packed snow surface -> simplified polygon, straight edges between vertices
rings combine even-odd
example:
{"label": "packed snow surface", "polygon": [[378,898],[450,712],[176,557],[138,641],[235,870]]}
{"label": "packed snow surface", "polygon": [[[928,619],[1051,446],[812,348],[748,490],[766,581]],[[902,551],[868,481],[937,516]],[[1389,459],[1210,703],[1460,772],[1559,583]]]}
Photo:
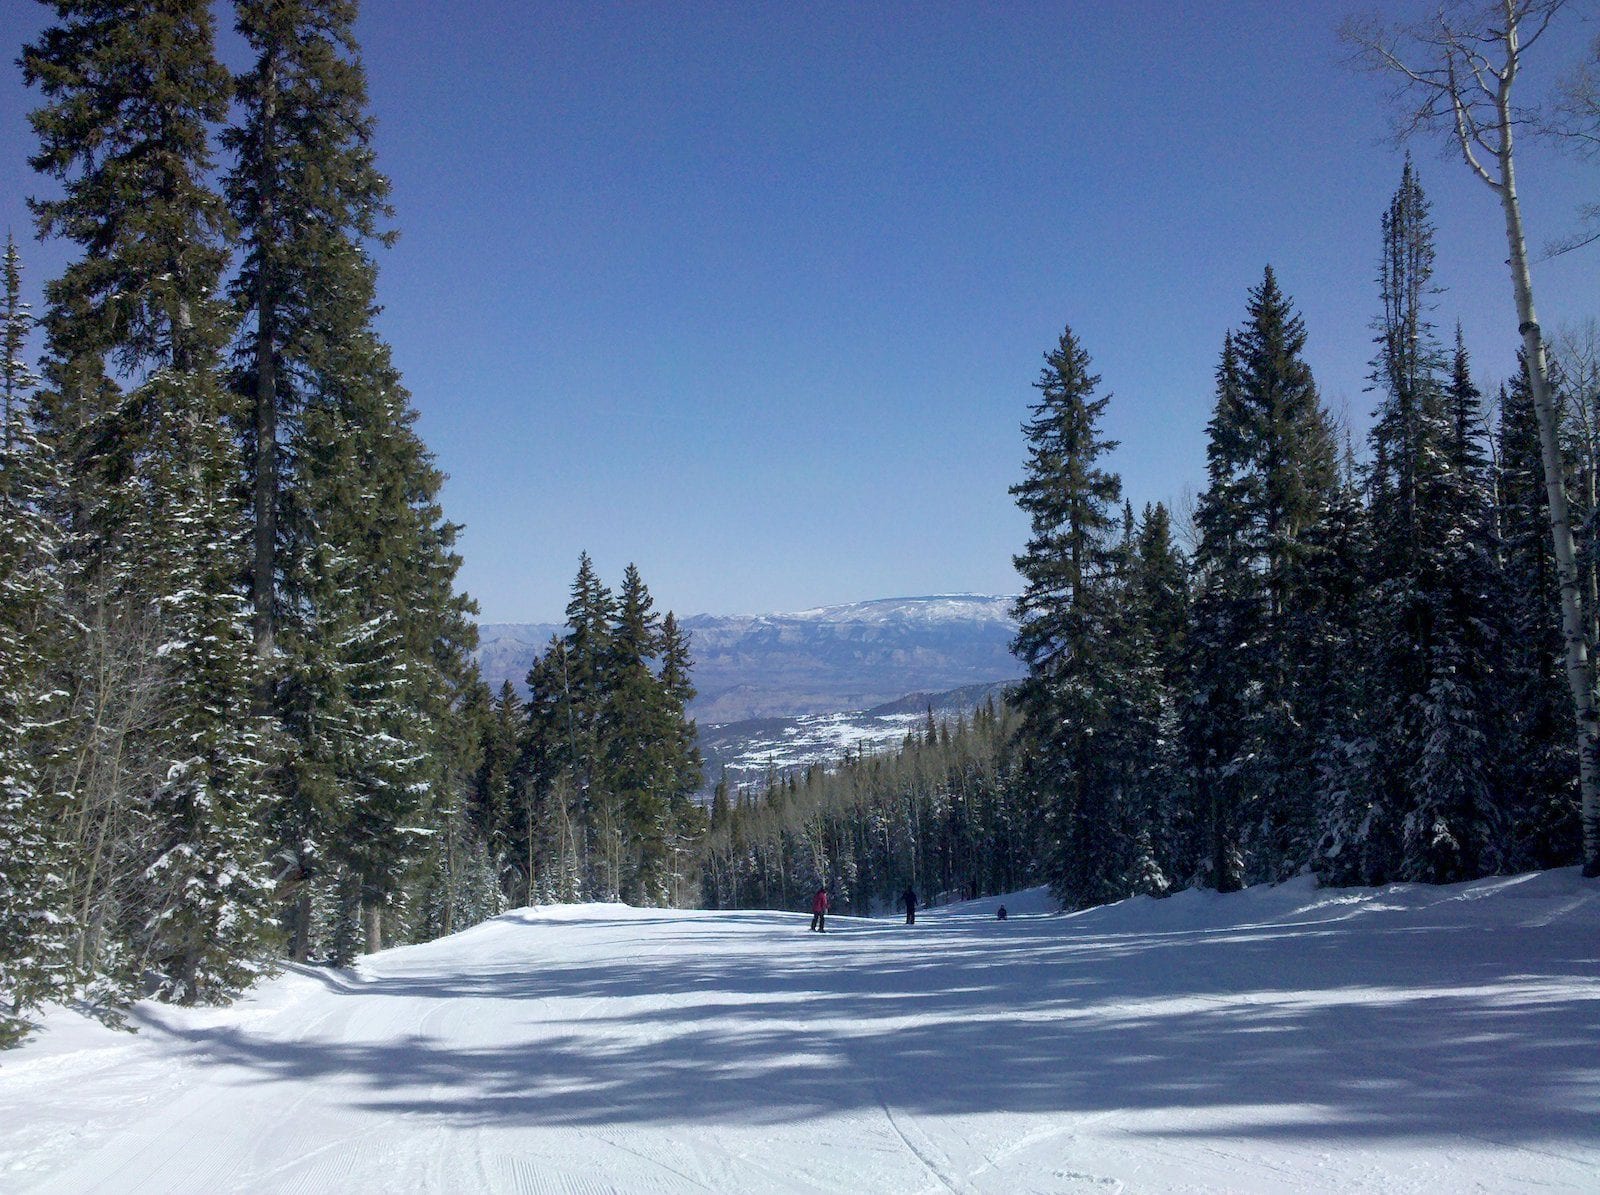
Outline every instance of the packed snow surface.
{"label": "packed snow surface", "polygon": [[1223,897],[1198,892],[1063,917],[1039,891],[929,911],[916,924],[835,918],[826,937],[808,933],[803,913],[665,912],[596,905],[521,910],[439,942],[375,954],[349,974],[297,967],[230,1009],[137,1008],[133,1036],[57,1011],[37,1039],[0,1059],[0,1190],[69,1192],[748,1191],[1594,1191],[1600,1187],[1600,885],[1569,870],[1455,886],[1316,891],[1305,881]]}

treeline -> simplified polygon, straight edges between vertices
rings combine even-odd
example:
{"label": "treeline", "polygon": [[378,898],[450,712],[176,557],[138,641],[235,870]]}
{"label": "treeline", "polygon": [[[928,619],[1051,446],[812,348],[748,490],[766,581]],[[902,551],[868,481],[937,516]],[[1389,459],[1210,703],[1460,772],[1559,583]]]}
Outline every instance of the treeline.
{"label": "treeline", "polygon": [[922,733],[912,733],[896,753],[847,755],[836,767],[813,766],[803,774],[772,779],[763,791],[730,792],[724,780],[715,789],[704,855],[703,902],[710,908],[805,908],[819,883],[830,887],[836,911],[866,915],[894,904],[908,883],[928,902],[945,895],[1012,891],[1039,882],[1037,805],[1020,783],[1016,716],[1005,703],[990,702],[967,718],[936,724],[931,713]]}
{"label": "treeline", "polygon": [[680,906],[697,900],[698,853],[707,817],[696,797],[702,778],[695,726],[684,711],[694,696],[688,638],[671,612],[660,618],[638,570],[629,564],[617,594],[602,584],[585,553],[572,588],[565,634],[554,638],[527,674],[528,698],[524,704],[509,681],[485,711],[482,759],[471,786],[473,819],[497,864],[504,895],[522,904],[619,899],[635,905]]}
{"label": "treeline", "polygon": [[[1195,509],[1193,558],[1180,559],[1159,506],[1134,521],[1101,458],[1114,446],[1099,429],[1108,399],[1070,328],[1047,357],[1030,423],[1027,475],[1013,491],[1031,518],[1032,537],[1016,564],[1026,581],[1017,648],[1031,669],[1018,694],[1033,783],[1045,822],[1044,863],[1057,892],[1073,907],[1198,884],[1226,890],[1311,870],[1327,883],[1439,882],[1579,862],[1582,839],[1573,706],[1562,671],[1561,622],[1538,426],[1521,370],[1486,412],[1459,331],[1447,347],[1433,324],[1435,235],[1425,197],[1409,162],[1383,222],[1372,382],[1379,401],[1364,460],[1357,462],[1322,405],[1302,353],[1307,331],[1269,268],[1220,351],[1208,445],[1208,484]],[[1596,616],[1595,417],[1600,400],[1591,359],[1558,381],[1591,637]]]}
{"label": "treeline", "polygon": [[235,77],[216,60],[210,0],[59,0],[54,24],[22,52],[24,79],[41,94],[32,165],[56,190],[32,203],[40,234],[70,243],[76,256],[46,287],[40,371],[25,364],[33,319],[21,301],[19,254],[8,244],[5,266],[4,430],[0,466],[0,1039],[17,1037],[32,1006],[76,993],[112,1005],[142,991],[183,1003],[228,999],[278,953],[346,960],[362,950],[444,931],[498,904],[498,883],[465,809],[476,758],[472,605],[456,591],[456,530],[437,505],[442,478],[416,432],[410,399],[376,328],[374,246],[387,240],[387,182],[377,170],[351,0],[239,0],[232,9],[251,64]]}

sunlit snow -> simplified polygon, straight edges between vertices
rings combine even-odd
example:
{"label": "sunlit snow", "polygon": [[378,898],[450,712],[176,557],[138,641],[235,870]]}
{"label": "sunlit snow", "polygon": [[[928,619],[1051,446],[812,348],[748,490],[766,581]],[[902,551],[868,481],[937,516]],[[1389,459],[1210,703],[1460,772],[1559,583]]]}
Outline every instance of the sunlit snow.
{"label": "sunlit snow", "polygon": [[1305,881],[1228,896],[1194,892],[1063,917],[1039,891],[928,911],[913,928],[894,920],[833,919],[827,937],[808,933],[805,913],[669,912],[600,905],[522,910],[441,941],[370,956],[351,974],[297,967],[231,1009],[137,1008],[132,1037],[57,1011],[40,1038],[0,1059],[0,1188],[9,1191],[997,1191],[1594,1191],[1600,1170],[1600,887],[1569,870],[1455,886],[1318,891]]}

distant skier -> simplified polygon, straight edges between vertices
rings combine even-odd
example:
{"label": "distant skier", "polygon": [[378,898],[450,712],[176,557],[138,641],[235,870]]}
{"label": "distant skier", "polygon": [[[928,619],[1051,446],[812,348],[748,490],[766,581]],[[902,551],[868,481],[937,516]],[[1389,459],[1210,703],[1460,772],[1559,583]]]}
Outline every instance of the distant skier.
{"label": "distant skier", "polygon": [[918,905],[918,896],[909,885],[901,897],[906,913],[906,925],[915,925],[915,912]]}
{"label": "distant skier", "polygon": [[817,932],[825,932],[825,915],[829,906],[829,898],[825,886],[819,886],[813,898],[812,905],[812,911],[813,915],[810,930]]}
{"label": "distant skier", "polygon": [[1005,906],[1001,905],[998,909],[997,914],[997,919],[1004,922],[1007,918],[1007,911]]}

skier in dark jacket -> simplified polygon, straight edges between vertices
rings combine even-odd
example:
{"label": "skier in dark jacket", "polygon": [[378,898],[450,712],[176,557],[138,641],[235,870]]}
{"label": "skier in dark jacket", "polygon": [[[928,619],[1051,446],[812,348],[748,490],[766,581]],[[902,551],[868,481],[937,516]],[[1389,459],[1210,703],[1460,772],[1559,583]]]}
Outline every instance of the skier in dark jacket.
{"label": "skier in dark jacket", "polygon": [[825,915],[829,906],[829,899],[825,886],[819,886],[813,898],[812,907],[813,915],[810,930],[818,932],[825,932]]}
{"label": "skier in dark jacket", "polygon": [[918,905],[918,897],[912,888],[908,886],[902,896],[902,900],[906,911],[906,924],[912,926],[915,922],[915,911]]}

